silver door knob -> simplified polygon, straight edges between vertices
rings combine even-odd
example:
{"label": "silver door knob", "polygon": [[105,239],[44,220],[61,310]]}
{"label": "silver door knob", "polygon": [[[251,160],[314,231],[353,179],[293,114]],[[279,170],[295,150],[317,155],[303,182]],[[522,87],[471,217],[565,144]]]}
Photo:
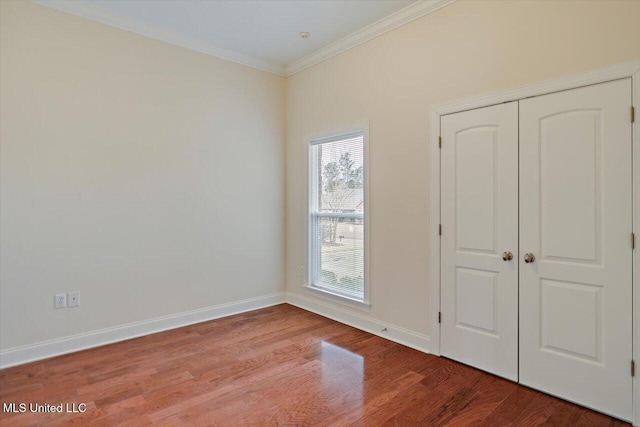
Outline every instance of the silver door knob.
{"label": "silver door knob", "polygon": [[509,261],[513,259],[513,255],[512,252],[508,251],[504,251],[506,252],[503,252],[502,259],[505,261]]}
{"label": "silver door knob", "polygon": [[524,259],[525,263],[532,263],[535,261],[535,257],[534,254],[530,253],[526,253],[524,256]]}

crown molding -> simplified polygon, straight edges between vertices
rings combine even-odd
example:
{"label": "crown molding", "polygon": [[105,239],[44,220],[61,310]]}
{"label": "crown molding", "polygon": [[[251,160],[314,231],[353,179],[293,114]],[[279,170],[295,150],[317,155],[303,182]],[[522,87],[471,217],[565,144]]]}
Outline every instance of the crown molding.
{"label": "crown molding", "polygon": [[89,2],[73,0],[31,0],[32,3],[74,15],[158,40],[205,54],[264,71],[285,77],[285,71],[283,66],[217,47],[150,24],[116,14]]}
{"label": "crown molding", "polygon": [[400,10],[360,29],[351,34],[283,67],[279,64],[273,63],[217,47],[150,24],[117,14],[102,8],[95,3],[73,0],[29,0],[33,3],[148,37],[205,54],[254,68],[284,77],[288,77],[392,30],[455,2],[457,0],[419,0]]}
{"label": "crown molding", "polygon": [[285,68],[285,76],[289,77],[301,71],[317,64],[390,31],[455,2],[457,0],[419,0],[402,9],[360,29],[302,58],[289,63]]}

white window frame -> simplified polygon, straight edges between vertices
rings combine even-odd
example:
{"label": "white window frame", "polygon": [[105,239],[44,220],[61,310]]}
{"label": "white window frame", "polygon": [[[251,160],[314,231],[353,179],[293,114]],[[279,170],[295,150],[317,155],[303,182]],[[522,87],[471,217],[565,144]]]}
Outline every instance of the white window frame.
{"label": "white window frame", "polygon": [[[308,152],[308,207],[307,218],[308,226],[307,237],[308,245],[307,268],[307,282],[303,287],[309,292],[324,299],[366,311],[370,309],[369,250],[370,235],[369,182],[370,171],[369,162],[369,122],[365,121],[358,124],[326,132],[307,135],[305,139]],[[322,217],[359,218],[364,220],[364,240],[363,244],[364,254],[364,288],[362,300],[352,295],[313,284],[314,260],[314,254],[317,249],[317,242],[313,239],[315,222]],[[318,185],[319,172],[315,160],[313,147],[325,143],[341,140],[358,135],[363,135],[363,163],[364,169],[363,176],[364,214],[352,213],[318,213],[317,198],[313,197]]]}

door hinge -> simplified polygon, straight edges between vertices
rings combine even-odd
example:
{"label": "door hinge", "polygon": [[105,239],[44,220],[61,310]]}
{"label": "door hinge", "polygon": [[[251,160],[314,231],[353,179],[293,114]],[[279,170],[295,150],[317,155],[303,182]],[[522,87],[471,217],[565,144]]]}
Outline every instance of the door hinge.
{"label": "door hinge", "polygon": [[438,315],[438,323],[441,323],[441,312],[439,312]]}
{"label": "door hinge", "polygon": [[632,232],[631,235],[631,247],[633,251],[635,248],[635,233]]}
{"label": "door hinge", "polygon": [[635,362],[633,359],[631,362],[631,376],[634,377],[635,377]]}
{"label": "door hinge", "polygon": [[442,233],[442,224],[439,224],[439,234],[441,237]]}
{"label": "door hinge", "polygon": [[631,107],[631,121],[632,123],[635,122],[635,109],[632,105]]}
{"label": "door hinge", "polygon": [[441,148],[442,144],[442,138],[443,137],[439,136],[439,148]]}

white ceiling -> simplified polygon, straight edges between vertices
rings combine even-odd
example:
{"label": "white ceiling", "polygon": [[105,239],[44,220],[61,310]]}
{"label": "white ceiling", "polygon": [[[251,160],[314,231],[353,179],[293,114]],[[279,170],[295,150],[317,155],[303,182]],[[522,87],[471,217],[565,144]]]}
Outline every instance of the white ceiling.
{"label": "white ceiling", "polygon": [[[130,0],[126,1],[88,0],[117,14],[156,25],[185,36],[232,51],[283,66],[347,35],[409,4],[414,1],[389,0],[373,1],[361,0],[339,1],[286,1],[279,0],[259,1],[223,1]],[[298,35],[302,30],[312,33],[308,39],[303,39]]]}
{"label": "white ceiling", "polygon": [[[218,0],[214,1],[200,0],[34,0],[40,4],[176,44],[283,75],[289,75],[445,5],[453,0]],[[298,34],[304,30],[312,35],[304,40]]]}

